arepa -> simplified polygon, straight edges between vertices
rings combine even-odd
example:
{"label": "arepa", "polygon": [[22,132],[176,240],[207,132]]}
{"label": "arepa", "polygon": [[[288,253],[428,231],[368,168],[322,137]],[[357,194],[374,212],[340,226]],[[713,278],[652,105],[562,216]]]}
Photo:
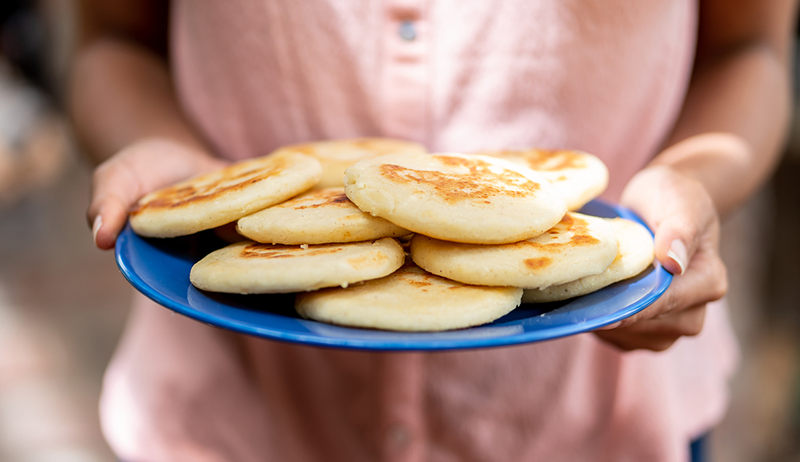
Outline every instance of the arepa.
{"label": "arepa", "polygon": [[317,183],[321,175],[321,168],[318,161],[312,157],[299,153],[285,153],[251,159],[233,164],[222,169],[199,176],[151,193],[140,199],[129,214],[130,225],[136,233],[143,236],[164,238],[186,235],[213,228],[235,221],[242,217],[285,200],[310,188]]}
{"label": "arepa", "polygon": [[594,198],[598,197],[607,188],[609,177],[608,169],[600,159],[593,155],[581,151],[569,150],[548,150],[531,148],[523,150],[507,150],[478,152],[481,154],[501,158],[529,168],[539,173],[548,180],[566,201],[569,210],[577,210]]}
{"label": "arepa", "polygon": [[558,223],[566,211],[566,203],[555,191],[547,180],[529,169],[493,157],[456,154],[389,155],[361,161],[345,171],[345,190],[347,195],[361,210],[386,219],[406,229],[439,239],[463,243],[496,244],[515,242],[537,236]]}
{"label": "arepa", "polygon": [[320,189],[335,187],[344,187],[344,171],[352,165],[361,160],[389,154],[407,153],[412,154],[418,154],[427,152],[423,146],[417,143],[389,138],[371,137],[373,138],[362,138],[320,141],[291,145],[279,148],[275,153],[286,152],[299,152],[315,157],[320,163],[322,167],[322,176],[315,188]]}
{"label": "arepa", "polygon": [[523,292],[523,303],[538,303],[564,300],[593,292],[619,281],[634,277],[650,266],[654,259],[654,247],[652,235],[645,227],[636,222],[621,218],[607,219],[612,227],[618,243],[618,254],[609,267],[600,274],[584,277],[577,280],[541,289],[528,289]]}
{"label": "arepa", "polygon": [[378,239],[384,237],[398,237],[410,234],[409,231],[381,218],[373,216],[362,211],[346,197],[343,187],[311,191],[274,206],[265,209],[240,219],[237,223],[237,232],[257,242],[290,245],[353,242]]}
{"label": "arepa", "polygon": [[347,326],[398,331],[437,331],[470,327],[494,321],[511,311],[520,304],[522,288],[484,287],[466,285],[430,274],[409,262],[390,276],[343,288],[335,288],[297,294],[295,308],[302,317],[323,322]]}
{"label": "arepa", "polygon": [[194,265],[190,273],[190,281],[195,287],[207,291],[244,294],[297,292],[335,286],[346,286],[353,283],[385,276],[402,266],[405,256],[403,249],[395,239],[384,238],[373,242],[293,246],[263,244],[247,241],[232,244],[209,254]]}
{"label": "arepa", "polygon": [[410,253],[415,263],[431,273],[467,284],[532,288],[547,287],[603,272],[617,256],[617,242],[610,224],[601,218],[568,212],[558,224],[540,236],[520,242],[500,245],[481,245],[457,243],[440,240],[417,234],[411,240]]}

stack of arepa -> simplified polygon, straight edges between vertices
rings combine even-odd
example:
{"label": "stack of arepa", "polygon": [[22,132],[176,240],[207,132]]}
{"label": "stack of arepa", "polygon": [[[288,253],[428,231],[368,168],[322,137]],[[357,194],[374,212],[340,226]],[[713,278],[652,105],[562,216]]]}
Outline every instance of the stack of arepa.
{"label": "stack of arepa", "polygon": [[471,154],[451,153],[429,154],[418,144],[390,139],[374,138],[326,141],[283,147],[268,156],[240,162],[145,196],[129,214],[133,231],[148,237],[171,237],[185,235],[235,222],[241,240],[207,255],[193,266],[189,280],[200,290],[244,294],[297,292],[296,309],[302,317],[347,326],[405,331],[431,331],[462,328],[491,322],[524,303],[556,301],[586,294],[643,272],[653,261],[653,241],[648,229],[630,220],[600,218],[574,212],[603,192],[608,182],[608,170],[597,157],[579,151],[511,150]]}

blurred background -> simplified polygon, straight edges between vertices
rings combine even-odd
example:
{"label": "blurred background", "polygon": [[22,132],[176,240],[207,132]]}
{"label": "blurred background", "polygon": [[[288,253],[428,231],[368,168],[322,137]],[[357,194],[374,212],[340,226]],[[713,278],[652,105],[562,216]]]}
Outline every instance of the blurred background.
{"label": "blurred background", "polygon": [[[115,460],[100,434],[97,405],[103,372],[121,332],[132,290],[116,269],[112,254],[94,249],[84,215],[88,203],[90,168],[77,151],[59,102],[72,34],[72,10],[69,0],[2,0],[0,7],[0,462],[87,462]],[[800,118],[796,118],[784,157],[771,182],[743,208],[724,222],[723,252],[731,277],[729,299],[742,353],[742,365],[731,386],[732,403],[724,423],[711,435],[714,462],[800,461],[800,249]]]}

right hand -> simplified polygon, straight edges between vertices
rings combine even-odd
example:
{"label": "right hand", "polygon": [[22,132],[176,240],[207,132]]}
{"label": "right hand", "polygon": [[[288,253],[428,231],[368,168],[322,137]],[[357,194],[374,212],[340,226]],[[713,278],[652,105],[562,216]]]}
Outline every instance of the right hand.
{"label": "right hand", "polygon": [[663,352],[681,337],[698,335],[703,327],[707,304],[724,296],[727,290],[727,271],[718,251],[719,237],[719,221],[716,208],[704,185],[672,167],[660,165],[646,168],[635,174],[623,192],[620,203],[637,212],[655,233],[654,242],[656,259],[674,276],[672,283],[662,297],[642,311],[624,320],[595,332],[599,338],[624,350],[645,349]]}
{"label": "right hand", "polygon": [[93,173],[91,200],[87,213],[88,224],[92,228],[95,245],[102,250],[113,249],[118,235],[126,223],[129,209],[145,194],[200,174],[208,172],[224,167],[227,163],[197,148],[165,139],[147,139],[129,145],[98,166]]}

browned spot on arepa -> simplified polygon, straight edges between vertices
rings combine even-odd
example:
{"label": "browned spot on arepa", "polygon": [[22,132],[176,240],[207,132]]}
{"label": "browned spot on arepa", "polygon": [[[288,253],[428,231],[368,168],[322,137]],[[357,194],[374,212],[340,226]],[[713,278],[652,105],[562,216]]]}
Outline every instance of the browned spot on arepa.
{"label": "browned spot on arepa", "polygon": [[241,249],[240,254],[241,258],[255,258],[270,259],[320,255],[337,253],[343,250],[342,246],[338,245],[317,245],[313,247],[308,247],[266,244],[251,244]]}
{"label": "browned spot on arepa", "polygon": [[540,171],[553,171],[586,167],[585,154],[576,151],[566,150],[529,149],[527,150],[505,150],[476,153],[500,157],[516,158],[523,159],[529,168]]}
{"label": "browned spot on arepa", "polygon": [[525,259],[524,263],[526,267],[532,270],[540,270],[550,265],[554,261],[550,258],[546,257],[541,257],[539,258],[533,258]]}
{"label": "browned spot on arepa", "polygon": [[270,165],[260,168],[250,168],[241,169],[234,166],[205,175],[185,183],[163,189],[153,194],[150,198],[135,205],[129,213],[133,215],[141,213],[144,209],[165,208],[174,208],[193,203],[211,202],[226,194],[245,189],[254,184],[265,180],[281,172],[288,164],[284,157],[277,156],[271,160]]}
{"label": "browned spot on arepa", "polygon": [[433,283],[429,281],[415,279],[407,278],[402,279],[405,283],[414,287],[424,287],[431,286]]}
{"label": "browned spot on arepa", "polygon": [[[339,189],[337,190],[323,190],[314,194],[310,194],[305,198],[301,198],[300,203],[293,206],[293,209],[298,210],[335,206],[350,206],[352,203],[347,197],[343,189]],[[307,199],[304,201],[301,199]]]}
{"label": "browned spot on arepa", "polygon": [[[523,247],[533,247],[541,250],[548,251],[557,252],[564,248],[572,247],[597,245],[601,242],[591,234],[588,222],[583,219],[568,213],[562,218],[563,219],[546,233],[558,242],[540,242],[536,239],[524,241],[511,245]],[[571,234],[568,241],[564,242],[558,238],[568,233]]]}
{"label": "browned spot on arepa", "polygon": [[464,167],[467,171],[460,173],[448,173],[431,170],[416,170],[392,164],[380,164],[380,174],[389,180],[399,184],[410,183],[430,186],[435,190],[438,196],[451,203],[464,200],[482,200],[485,204],[487,199],[499,196],[516,197],[530,197],[535,195],[536,191],[540,188],[539,184],[512,170],[507,170],[497,173],[490,170],[490,165],[486,162],[455,157],[440,156],[439,160],[447,167]]}
{"label": "browned spot on arepa", "polygon": [[377,253],[369,256],[369,254],[351,258],[347,259],[347,263],[351,265],[353,268],[358,269],[384,262],[388,260],[388,258],[385,254]]}

